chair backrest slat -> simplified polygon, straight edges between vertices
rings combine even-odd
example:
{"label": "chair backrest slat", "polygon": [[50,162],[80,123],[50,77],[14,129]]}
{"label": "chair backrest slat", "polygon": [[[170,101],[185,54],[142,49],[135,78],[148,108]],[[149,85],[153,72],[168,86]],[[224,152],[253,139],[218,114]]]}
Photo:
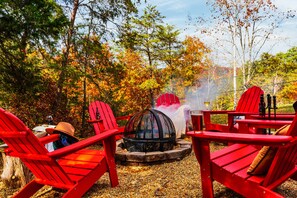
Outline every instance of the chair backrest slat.
{"label": "chair backrest slat", "polygon": [[[100,119],[102,119],[105,131],[106,130],[113,129],[117,129],[118,127],[114,114],[109,105],[103,102],[99,101],[93,101],[89,106],[89,112],[91,120],[96,120],[96,112],[98,111],[100,115]],[[99,123],[93,123],[94,129],[96,134],[100,134],[101,132],[99,127]]]}
{"label": "chair backrest slat", "polygon": [[253,86],[244,92],[239,100],[235,111],[238,112],[258,112],[259,105],[261,93],[262,94],[264,93],[262,89],[256,86]]}
{"label": "chair backrest slat", "polygon": [[175,105],[180,105],[180,101],[178,97],[175,95],[171,93],[167,93],[160,95],[157,99],[156,101],[156,105],[157,107],[162,105],[166,106]]}

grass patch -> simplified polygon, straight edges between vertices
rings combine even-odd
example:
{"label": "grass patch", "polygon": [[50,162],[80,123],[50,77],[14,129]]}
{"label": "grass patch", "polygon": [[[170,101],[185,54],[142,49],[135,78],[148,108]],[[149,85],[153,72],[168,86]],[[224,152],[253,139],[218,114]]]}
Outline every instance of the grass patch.
{"label": "grass patch", "polygon": [[283,105],[278,107],[276,112],[279,113],[295,113],[294,109],[292,105],[293,104],[286,104],[288,105]]}

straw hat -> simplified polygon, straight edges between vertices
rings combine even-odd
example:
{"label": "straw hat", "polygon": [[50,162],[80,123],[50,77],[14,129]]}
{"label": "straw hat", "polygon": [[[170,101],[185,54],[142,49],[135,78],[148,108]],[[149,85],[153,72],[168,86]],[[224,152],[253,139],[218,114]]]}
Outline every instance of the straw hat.
{"label": "straw hat", "polygon": [[60,132],[61,132],[74,138],[76,139],[78,138],[74,137],[75,128],[69,123],[65,122],[59,122],[56,126],[55,128],[47,128],[45,129],[47,133],[51,134],[55,132],[55,131]]}

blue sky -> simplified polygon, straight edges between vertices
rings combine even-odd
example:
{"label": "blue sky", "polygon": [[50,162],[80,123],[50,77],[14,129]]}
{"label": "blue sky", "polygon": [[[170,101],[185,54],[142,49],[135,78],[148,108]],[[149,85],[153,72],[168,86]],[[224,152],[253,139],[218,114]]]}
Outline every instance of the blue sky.
{"label": "blue sky", "polygon": [[[184,37],[184,35],[194,35],[200,38],[197,32],[195,27],[189,25],[188,16],[194,18],[198,16],[208,16],[210,12],[208,7],[206,5],[206,0],[147,0],[147,4],[153,5],[157,6],[157,10],[161,12],[161,15],[167,17],[163,20],[167,23],[174,26],[181,31],[181,37]],[[279,43],[272,48],[271,49],[272,44],[269,45],[269,48],[263,50],[267,51],[272,54],[279,52],[285,52],[293,46],[297,46],[297,38],[296,34],[297,30],[297,18],[293,19],[283,24],[281,28],[277,29],[276,36],[277,34],[277,41],[278,39],[282,40],[277,42]],[[280,10],[285,11],[289,9],[297,10],[296,0],[273,0],[274,3]],[[201,38],[203,42],[209,45],[208,41]],[[182,30],[187,29],[184,31]]]}

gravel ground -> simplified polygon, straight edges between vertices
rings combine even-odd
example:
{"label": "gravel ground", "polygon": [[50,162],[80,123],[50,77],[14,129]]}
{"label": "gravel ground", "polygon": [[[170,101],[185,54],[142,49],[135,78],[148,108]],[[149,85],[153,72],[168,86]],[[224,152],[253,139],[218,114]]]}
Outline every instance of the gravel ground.
{"label": "gravel ground", "polygon": [[[120,185],[115,188],[110,188],[108,175],[106,173],[84,196],[84,198],[92,197],[97,198],[121,197],[122,198],[146,197],[144,198],[153,197],[202,197],[200,178],[200,170],[197,161],[193,152],[191,154],[180,161],[155,165],[145,166],[129,166],[117,165],[119,181]],[[285,197],[289,198],[293,198],[297,197],[297,181],[289,180],[275,190]],[[215,197],[221,198],[222,197],[227,197],[238,198],[243,197],[228,189],[216,182],[214,182]],[[43,187],[34,197],[58,198],[62,196],[64,192],[59,190],[53,189],[49,187]],[[9,197],[19,189],[5,189],[1,181],[0,184],[0,197]],[[212,144],[212,151],[222,147],[222,145],[218,145]]]}

